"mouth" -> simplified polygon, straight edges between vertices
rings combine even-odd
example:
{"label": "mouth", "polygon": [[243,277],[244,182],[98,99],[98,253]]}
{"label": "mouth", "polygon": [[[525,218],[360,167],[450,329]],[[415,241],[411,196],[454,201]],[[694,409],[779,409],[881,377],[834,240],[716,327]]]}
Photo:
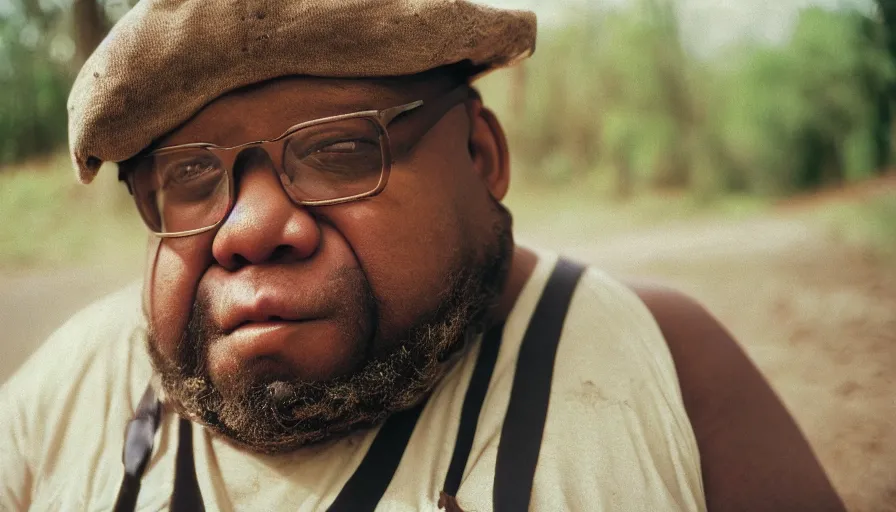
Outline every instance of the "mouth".
{"label": "mouth", "polygon": [[[288,375],[295,379],[311,381],[328,380],[353,370],[363,356],[365,343],[346,334],[340,323],[336,319],[325,317],[305,317],[299,320],[285,319],[277,314],[237,323],[229,333],[209,345],[208,362],[214,377],[247,373],[268,378],[274,375]],[[274,367],[269,369],[266,365],[256,366],[258,362],[275,362]]]}
{"label": "mouth", "polygon": [[352,371],[365,357],[375,329],[374,318],[368,318],[364,295],[356,292],[364,286],[334,278],[319,284],[277,275],[245,281],[209,282],[209,293],[206,322],[208,336],[205,345],[205,364],[212,379],[220,384],[238,374],[250,374],[265,378],[271,375],[263,366],[256,368],[253,364],[258,361],[276,361],[278,370],[274,374],[288,374],[296,379],[312,381],[327,380]]}
{"label": "mouth", "polygon": [[281,326],[311,322],[323,319],[325,315],[311,313],[310,311],[303,311],[300,307],[288,304],[282,301],[262,300],[255,303],[235,307],[226,313],[220,324],[224,335],[228,335],[251,328],[257,328]]}
{"label": "mouth", "polygon": [[238,323],[234,326],[224,330],[224,335],[231,335],[238,331],[259,330],[267,330],[279,327],[285,327],[292,324],[309,323],[322,319],[317,317],[297,318],[286,318],[276,315],[272,315],[268,317],[260,320],[245,320]]}

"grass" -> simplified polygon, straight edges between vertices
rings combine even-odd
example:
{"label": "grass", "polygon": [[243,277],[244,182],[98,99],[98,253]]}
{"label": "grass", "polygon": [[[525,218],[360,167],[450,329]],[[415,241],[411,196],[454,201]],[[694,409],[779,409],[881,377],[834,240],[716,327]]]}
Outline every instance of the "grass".
{"label": "grass", "polygon": [[514,215],[515,223],[530,229],[560,229],[564,226],[576,226],[579,232],[585,231],[603,235],[610,235],[643,228],[660,226],[670,223],[709,217],[732,219],[745,218],[765,211],[770,203],[762,198],[730,195],[719,198],[711,202],[702,201],[689,194],[684,193],[642,194],[625,201],[613,200],[586,187],[567,186],[560,188],[538,187],[522,182],[512,186],[507,198],[506,203]]}
{"label": "grass", "polygon": [[820,220],[825,223],[831,235],[841,242],[866,251],[884,262],[896,262],[896,189],[859,200],[833,204],[820,213]]}
{"label": "grass", "polygon": [[66,156],[57,156],[52,158],[21,165],[13,169],[0,169],[0,228],[0,268],[21,269],[103,262],[112,259],[115,263],[141,257],[145,239],[145,230],[130,202],[126,190],[117,183],[114,169],[105,168],[92,186],[84,186],[77,182]]}

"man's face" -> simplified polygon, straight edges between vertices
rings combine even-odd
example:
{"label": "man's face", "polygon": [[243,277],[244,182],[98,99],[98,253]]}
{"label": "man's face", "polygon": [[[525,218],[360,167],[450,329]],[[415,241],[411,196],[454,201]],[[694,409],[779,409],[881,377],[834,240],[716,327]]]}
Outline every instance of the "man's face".
{"label": "man's face", "polygon": [[[149,350],[169,401],[183,413],[252,450],[282,452],[381,421],[388,414],[419,402],[445,371],[445,362],[500,296],[512,249],[509,218],[487,177],[496,159],[487,155],[489,131],[475,102],[453,108],[407,153],[394,162],[388,185],[379,196],[341,205],[310,208],[297,207],[286,195],[267,155],[248,149],[235,164],[236,202],[230,214],[217,230],[185,238],[165,239],[152,244],[144,292],[150,327]],[[204,141],[223,146],[273,138],[299,122],[337,114],[390,107],[435,96],[446,89],[436,81],[397,83],[292,78],[271,82],[220,97],[187,123],[165,137],[162,146]],[[414,134],[414,114],[390,126],[393,145]]]}

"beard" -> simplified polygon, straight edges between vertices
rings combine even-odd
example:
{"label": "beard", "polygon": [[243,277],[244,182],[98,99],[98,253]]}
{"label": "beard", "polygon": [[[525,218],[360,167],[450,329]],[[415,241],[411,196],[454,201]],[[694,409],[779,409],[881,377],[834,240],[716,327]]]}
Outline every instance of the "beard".
{"label": "beard", "polygon": [[[225,382],[214,382],[207,367],[207,349],[222,333],[209,319],[209,300],[198,294],[173,362],[156,349],[160,345],[151,328],[147,336],[148,350],[156,373],[160,376],[166,402],[182,415],[201,424],[235,444],[255,452],[271,454],[284,453],[379,424],[392,414],[415,406],[426,398],[449,368],[452,356],[465,348],[466,341],[484,329],[488,312],[500,298],[509,269],[513,245],[510,213],[495,200],[497,218],[492,226],[491,239],[478,250],[474,248],[464,252],[446,276],[446,284],[437,308],[422,315],[409,327],[390,339],[379,339],[376,346],[388,347],[378,353],[370,349],[354,372],[328,380],[312,381],[298,379],[285,373],[245,372],[223,377]],[[370,318],[370,326],[378,324],[378,302],[366,278],[359,272],[354,287],[360,307]]]}

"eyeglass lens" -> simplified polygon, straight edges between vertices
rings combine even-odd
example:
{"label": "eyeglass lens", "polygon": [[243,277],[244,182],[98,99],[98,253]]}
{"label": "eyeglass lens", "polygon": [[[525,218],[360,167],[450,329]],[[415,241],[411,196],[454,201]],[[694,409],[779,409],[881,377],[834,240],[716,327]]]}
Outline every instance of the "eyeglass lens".
{"label": "eyeglass lens", "polygon": [[[270,155],[274,161],[282,157],[281,181],[290,198],[296,202],[337,200],[371,192],[377,188],[384,170],[383,132],[375,120],[368,118],[350,118],[304,127],[279,142],[262,144],[270,151],[274,148],[282,151],[282,155]],[[136,166],[132,184],[141,213],[152,230],[158,233],[178,233],[210,227],[220,222],[229,212],[231,197],[232,169],[226,169],[217,153],[231,151],[202,148],[186,148],[150,155]],[[242,151],[247,148],[239,148],[232,151]]]}

